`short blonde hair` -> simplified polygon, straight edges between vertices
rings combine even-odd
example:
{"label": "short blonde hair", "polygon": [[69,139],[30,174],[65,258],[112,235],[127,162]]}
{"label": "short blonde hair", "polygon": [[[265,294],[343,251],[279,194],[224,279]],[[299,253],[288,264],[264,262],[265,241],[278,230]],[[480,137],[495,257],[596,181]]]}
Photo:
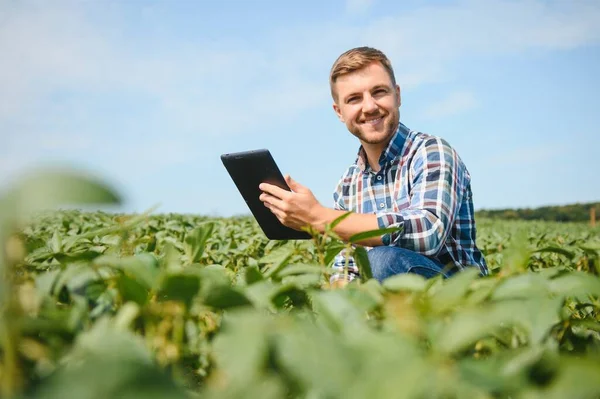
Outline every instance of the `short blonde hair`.
{"label": "short blonde hair", "polygon": [[334,63],[330,72],[330,88],[333,99],[337,102],[337,94],[334,88],[336,82],[339,77],[356,71],[364,68],[374,62],[378,62],[383,66],[390,76],[393,86],[396,86],[396,81],[393,69],[391,63],[384,53],[379,50],[369,47],[358,47],[349,50],[340,55]]}

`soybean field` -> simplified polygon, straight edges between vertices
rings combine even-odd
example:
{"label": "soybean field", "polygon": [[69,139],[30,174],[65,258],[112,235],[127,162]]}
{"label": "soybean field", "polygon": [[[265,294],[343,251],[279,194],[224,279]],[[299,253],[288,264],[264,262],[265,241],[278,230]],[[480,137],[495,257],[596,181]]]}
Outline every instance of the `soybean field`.
{"label": "soybean field", "polygon": [[[268,241],[252,217],[214,218],[192,215],[146,213],[130,215],[68,209],[51,211],[62,204],[119,204],[120,196],[101,182],[74,173],[62,172],[25,178],[0,198],[1,269],[0,292],[0,396],[6,398],[503,398],[600,398],[600,229],[585,224],[478,220],[478,241],[492,273],[481,278],[476,270],[467,270],[447,280],[409,275],[394,276],[381,284],[369,277],[369,266],[364,249],[339,242],[330,229],[308,241]],[[329,288],[332,258],[347,246],[361,265],[362,278],[341,289]]]}

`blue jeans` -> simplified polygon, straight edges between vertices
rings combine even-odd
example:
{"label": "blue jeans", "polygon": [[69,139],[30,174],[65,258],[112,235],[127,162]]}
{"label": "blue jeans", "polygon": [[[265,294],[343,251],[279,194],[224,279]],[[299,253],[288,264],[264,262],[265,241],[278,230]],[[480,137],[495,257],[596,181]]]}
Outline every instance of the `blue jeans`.
{"label": "blue jeans", "polygon": [[449,277],[448,273],[443,272],[444,267],[440,262],[415,252],[400,247],[382,246],[377,246],[368,251],[368,256],[372,270],[373,278],[381,282],[385,279],[394,275],[405,273],[412,273],[420,275],[426,278],[434,277],[441,274],[445,277]]}

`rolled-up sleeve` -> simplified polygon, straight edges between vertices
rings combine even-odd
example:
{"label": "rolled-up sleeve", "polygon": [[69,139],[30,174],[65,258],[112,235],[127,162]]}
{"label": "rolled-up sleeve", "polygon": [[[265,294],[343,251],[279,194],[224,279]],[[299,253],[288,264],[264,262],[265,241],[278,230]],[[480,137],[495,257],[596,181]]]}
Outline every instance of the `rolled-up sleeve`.
{"label": "rolled-up sleeve", "polygon": [[379,227],[383,228],[404,226],[402,230],[397,233],[386,234],[382,238],[383,244],[403,247],[430,256],[437,254],[442,247],[458,214],[466,180],[470,178],[462,162],[455,151],[444,139],[433,137],[424,142],[413,158],[409,176],[411,185],[410,202],[408,207],[398,212],[388,212],[384,211],[377,214]]}

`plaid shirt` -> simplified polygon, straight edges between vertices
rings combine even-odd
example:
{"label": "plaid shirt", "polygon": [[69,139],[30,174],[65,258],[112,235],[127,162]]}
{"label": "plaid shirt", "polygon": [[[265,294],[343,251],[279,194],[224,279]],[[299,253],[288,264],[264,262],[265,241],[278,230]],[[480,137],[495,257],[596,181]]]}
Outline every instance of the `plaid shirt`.
{"label": "plaid shirt", "polygon": [[[387,234],[382,237],[383,244],[406,248],[437,260],[448,267],[450,273],[472,266],[478,267],[482,275],[488,275],[487,265],[482,254],[476,245],[476,232],[469,172],[453,148],[441,138],[410,130],[402,123],[379,159],[380,172],[373,171],[367,162],[363,147],[359,149],[358,158],[347,170],[341,179],[334,193],[334,209],[377,214],[379,228],[403,226],[403,230],[396,233]],[[334,259],[332,281],[343,279],[346,254],[344,250]],[[348,258],[348,274],[350,281],[358,276],[358,269],[353,259]]]}

